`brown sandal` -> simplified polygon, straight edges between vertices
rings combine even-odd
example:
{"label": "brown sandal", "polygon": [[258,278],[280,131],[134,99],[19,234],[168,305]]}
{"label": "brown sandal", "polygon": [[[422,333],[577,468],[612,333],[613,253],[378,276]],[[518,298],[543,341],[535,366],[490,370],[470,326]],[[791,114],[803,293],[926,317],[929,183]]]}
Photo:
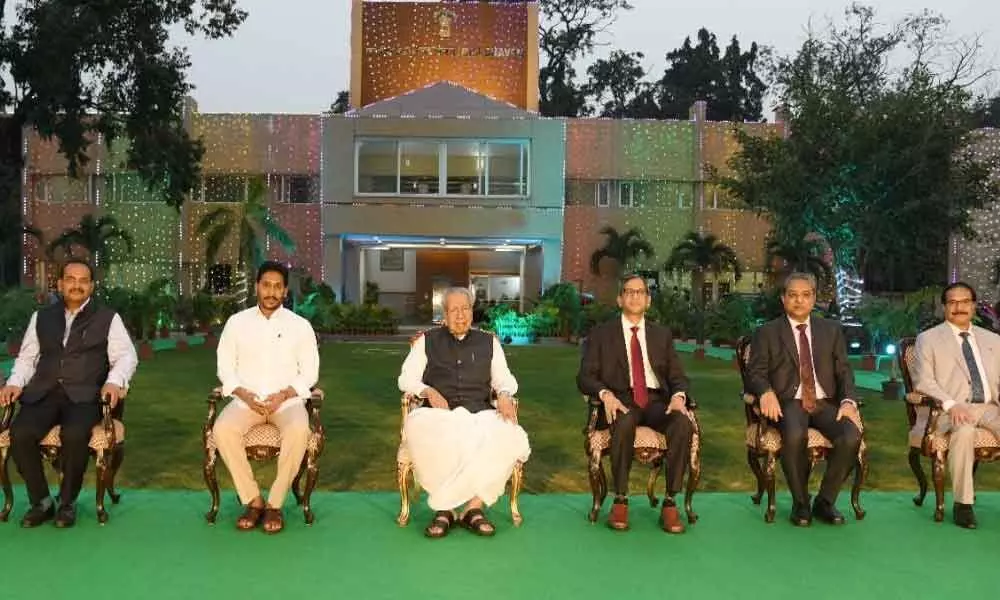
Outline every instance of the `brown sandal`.
{"label": "brown sandal", "polygon": [[264,509],[263,526],[264,532],[268,534],[275,534],[281,532],[284,526],[283,517],[280,509],[272,508],[269,507]]}
{"label": "brown sandal", "polygon": [[238,518],[236,525],[238,529],[245,531],[253,530],[261,523],[261,519],[264,512],[264,507],[259,507],[247,504],[245,512]]}

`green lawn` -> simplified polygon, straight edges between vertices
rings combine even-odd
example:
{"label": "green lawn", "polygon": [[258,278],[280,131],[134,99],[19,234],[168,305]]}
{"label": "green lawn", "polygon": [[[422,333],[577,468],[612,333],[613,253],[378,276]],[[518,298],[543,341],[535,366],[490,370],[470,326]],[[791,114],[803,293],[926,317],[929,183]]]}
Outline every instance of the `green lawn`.
{"label": "green lawn", "polygon": [[[328,437],[321,468],[320,488],[334,490],[394,490],[395,455],[398,442],[399,402],[396,379],[406,346],[402,344],[374,344],[333,342],[322,345],[321,385],[328,394],[323,416]],[[205,397],[215,383],[214,354],[201,346],[187,352],[159,351],[153,360],[140,365],[126,409],[127,455],[119,481],[124,487],[203,488],[201,472],[201,430],[206,411]],[[588,410],[574,386],[579,353],[575,347],[508,347],[510,366],[520,382],[521,422],[531,436],[532,456],[527,468],[526,485],[527,492],[588,491],[582,434]],[[704,434],[702,490],[719,491],[749,490],[753,482],[745,460],[743,407],[738,399],[739,376],[731,362],[711,359],[695,362],[690,354],[682,354],[700,407],[699,413]],[[865,409],[871,468],[867,487],[888,490],[913,490],[914,483],[906,462],[906,415],[901,401],[885,401],[868,391]],[[979,483],[986,488],[1000,485],[1000,470],[987,467],[981,472]],[[645,470],[635,469],[633,491],[641,491]],[[267,468],[261,468],[261,477],[271,476]]]}

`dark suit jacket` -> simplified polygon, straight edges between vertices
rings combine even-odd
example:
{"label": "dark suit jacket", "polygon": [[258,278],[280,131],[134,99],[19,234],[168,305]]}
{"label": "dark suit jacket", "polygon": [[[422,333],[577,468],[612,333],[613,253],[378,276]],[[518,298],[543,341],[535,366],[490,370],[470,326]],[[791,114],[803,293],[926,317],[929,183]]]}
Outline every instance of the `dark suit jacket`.
{"label": "dark suit jacket", "polygon": [[[794,399],[796,391],[800,383],[798,350],[794,332],[787,317],[783,316],[761,326],[753,337],[747,375],[749,392],[759,397],[769,390],[773,390],[783,404]],[[810,321],[812,341],[811,349],[817,382],[831,399],[838,403],[846,399],[856,400],[853,373],[848,361],[845,341],[840,323],[832,320],[811,317]]]}
{"label": "dark suit jacket", "polygon": [[[584,343],[583,356],[577,378],[578,388],[585,395],[596,398],[602,389],[608,389],[625,404],[633,405],[630,387],[630,367],[628,360],[625,335],[620,316],[592,328]],[[670,329],[651,322],[647,318],[645,326],[646,350],[650,364],[668,401],[674,393],[688,391],[689,383],[675,350]]]}

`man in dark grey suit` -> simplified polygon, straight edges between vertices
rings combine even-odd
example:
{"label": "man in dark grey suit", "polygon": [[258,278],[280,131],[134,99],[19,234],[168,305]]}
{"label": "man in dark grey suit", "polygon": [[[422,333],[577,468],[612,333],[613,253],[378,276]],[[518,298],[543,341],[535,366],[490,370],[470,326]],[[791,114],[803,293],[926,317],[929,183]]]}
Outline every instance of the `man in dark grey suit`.
{"label": "man in dark grey suit", "polygon": [[[782,300],[786,315],[762,325],[753,338],[748,369],[748,384],[751,392],[759,398],[762,416],[778,423],[782,438],[782,466],[794,504],[790,520],[797,526],[808,526],[813,516],[825,522],[839,525],[844,523],[844,518],[835,505],[839,490],[856,460],[861,442],[853,376],[847,357],[845,341],[840,323],[811,316],[816,298],[816,279],[810,274],[794,273],[786,279]],[[807,452],[808,430],[812,426],[832,442],[833,446],[819,493],[810,511],[808,488],[809,462]]]}

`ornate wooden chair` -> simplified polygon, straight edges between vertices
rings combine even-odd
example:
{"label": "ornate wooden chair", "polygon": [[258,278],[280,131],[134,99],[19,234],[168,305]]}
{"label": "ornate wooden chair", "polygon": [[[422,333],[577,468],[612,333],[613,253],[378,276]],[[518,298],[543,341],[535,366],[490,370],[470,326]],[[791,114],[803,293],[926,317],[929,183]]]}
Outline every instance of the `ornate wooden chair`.
{"label": "ornate wooden chair", "polygon": [[[909,465],[917,480],[919,491],[912,501],[918,506],[922,506],[928,487],[928,482],[922,466],[922,457],[928,457],[931,461],[935,500],[934,521],[941,522],[944,517],[944,477],[947,466],[950,433],[938,431],[938,420],[943,411],[941,400],[917,392],[913,380],[913,372],[916,360],[916,339],[911,337],[901,341],[898,359],[904,381],[907,418],[909,426]],[[1000,459],[1000,440],[989,429],[977,428],[975,438],[975,453],[974,474],[981,462],[992,462]]]}
{"label": "ornate wooden chair", "polygon": [[[745,442],[747,449],[747,462],[756,480],[757,488],[751,498],[754,504],[759,505],[763,494],[767,493],[767,504],[764,518],[767,523],[773,523],[775,515],[775,486],[777,459],[780,454],[782,442],[780,432],[775,423],[763,417],[759,409],[759,399],[747,390],[747,368],[750,359],[751,336],[744,336],[737,343],[737,359],[744,388],[740,394],[745,410],[746,427],[745,432]],[[862,435],[862,439],[857,462],[854,469],[854,480],[851,489],[851,504],[857,520],[862,520],[866,514],[860,503],[860,492],[868,471],[868,460],[863,421],[860,417],[861,401],[857,400],[859,408],[859,418],[855,423]],[[816,429],[810,428],[808,432],[807,445],[811,471],[819,461],[826,459],[833,444]]]}
{"label": "ornate wooden chair", "polygon": [[[103,524],[107,522],[108,516],[104,500],[106,491],[110,496],[113,504],[119,504],[120,494],[115,489],[115,478],[124,458],[125,448],[125,428],[123,420],[125,401],[123,397],[113,409],[105,399],[100,400],[102,416],[101,422],[94,426],[89,444],[91,454],[95,457],[97,490],[96,497],[97,518],[99,523]],[[13,505],[13,491],[9,474],[9,464],[11,440],[10,428],[14,417],[16,403],[4,407],[0,423],[0,481],[4,494],[4,504],[0,514],[0,521],[7,522]],[[50,462],[57,471],[61,472],[59,461],[61,443],[60,438],[60,428],[57,424],[41,441],[41,450],[44,458]]]}
{"label": "ornate wooden chair", "polygon": [[[405,441],[404,427],[408,416],[411,411],[423,405],[423,400],[409,394],[403,394],[401,401],[400,443],[397,452],[397,482],[400,495],[401,505],[400,512],[397,518],[397,523],[404,527],[409,523],[411,511],[411,501],[419,501],[420,489],[413,476],[413,465]],[[511,475],[509,487],[509,499],[512,521],[515,526],[519,526],[524,522],[519,506],[519,496],[523,485],[524,469],[524,464],[518,460]],[[515,410],[519,406],[515,397]]]}
{"label": "ornate wooden chair", "polygon": [[[595,398],[583,396],[589,407],[589,414],[587,424],[583,431],[584,437],[584,447],[588,462],[588,477],[592,493],[593,501],[588,518],[592,523],[597,521],[607,494],[607,480],[602,458],[609,455],[611,436],[602,402]],[[666,436],[649,427],[639,426],[636,430],[634,446],[634,459],[640,463],[649,466],[646,491],[651,507],[656,508],[659,501],[654,489],[666,455],[667,443]],[[684,507],[688,522],[692,525],[698,521],[698,515],[692,508],[692,499],[700,479],[701,465],[700,449],[701,445],[700,425],[697,418],[697,404],[689,395],[687,405],[693,426],[687,482],[685,488]]]}
{"label": "ornate wooden chair", "polygon": [[[324,445],[324,429],[320,416],[320,412],[325,395],[321,389],[313,387],[311,397],[306,400],[306,409],[309,414],[311,432],[305,456],[291,487],[297,505],[302,506],[305,521],[309,526],[314,522],[315,517],[310,505],[311,495],[317,482],[319,469],[319,461]],[[216,473],[218,453],[213,434],[213,429],[218,412],[218,403],[223,399],[221,387],[216,387],[208,397],[208,414],[203,430],[204,461],[203,466],[204,479],[211,495],[211,507],[204,517],[210,524],[214,524],[219,511],[220,499],[220,491]],[[274,459],[279,455],[281,441],[280,432],[276,425],[269,423],[253,426],[243,437],[248,459],[259,462]],[[300,492],[300,481],[304,473],[306,477],[305,488]]]}

